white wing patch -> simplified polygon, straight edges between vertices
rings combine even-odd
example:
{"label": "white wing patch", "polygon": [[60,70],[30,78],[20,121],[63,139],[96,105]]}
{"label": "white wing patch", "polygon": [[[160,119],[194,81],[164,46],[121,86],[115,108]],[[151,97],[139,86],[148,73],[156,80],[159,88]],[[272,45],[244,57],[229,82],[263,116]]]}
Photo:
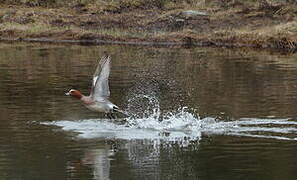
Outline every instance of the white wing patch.
{"label": "white wing patch", "polygon": [[91,96],[94,100],[101,101],[102,101],[108,98],[110,95],[108,80],[110,72],[111,66],[111,60],[110,56],[106,55],[107,56],[103,56],[99,62],[99,63],[93,76],[93,79]]}
{"label": "white wing patch", "polygon": [[96,77],[93,77],[93,82],[92,87],[95,87],[96,82],[98,78],[98,76],[94,76]]}

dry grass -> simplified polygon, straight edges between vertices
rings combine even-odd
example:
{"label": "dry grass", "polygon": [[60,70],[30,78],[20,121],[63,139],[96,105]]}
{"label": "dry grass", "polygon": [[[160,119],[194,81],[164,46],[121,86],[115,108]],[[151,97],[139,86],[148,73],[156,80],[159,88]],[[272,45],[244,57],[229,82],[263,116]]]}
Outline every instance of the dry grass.
{"label": "dry grass", "polygon": [[[242,46],[269,47],[289,49],[296,49],[297,39],[297,5],[275,0],[269,0],[269,7],[264,8],[256,1],[250,0],[246,1],[240,0],[214,0],[205,2],[204,0],[176,0],[175,2],[168,0],[95,0],[67,0],[63,1],[59,0],[46,1],[36,0],[6,0],[4,4],[0,4],[1,9],[0,14],[0,37],[5,38],[9,37],[16,38],[41,37],[56,39],[94,39],[128,41],[157,41],[184,42],[193,44],[202,42],[207,45],[225,45]],[[186,10],[195,10],[206,12],[209,16],[193,17],[184,17],[179,14]],[[64,7],[57,7],[64,3]]]}

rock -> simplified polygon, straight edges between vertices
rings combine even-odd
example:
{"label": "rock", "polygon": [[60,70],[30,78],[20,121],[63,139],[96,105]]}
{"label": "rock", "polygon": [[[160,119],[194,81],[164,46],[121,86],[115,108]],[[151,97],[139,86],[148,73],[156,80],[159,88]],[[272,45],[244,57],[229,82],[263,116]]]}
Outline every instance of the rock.
{"label": "rock", "polygon": [[200,28],[205,24],[209,23],[209,15],[205,12],[193,10],[188,10],[182,11],[178,10],[180,11],[173,11],[169,13],[165,14],[161,16],[153,22],[152,22],[147,26],[149,26],[154,30],[160,30],[160,29],[168,31],[178,31],[182,29],[187,28],[195,29]]}
{"label": "rock", "polygon": [[182,15],[186,17],[190,17],[203,16],[207,16],[209,15],[205,12],[193,10],[185,10],[187,11],[182,11],[181,14]]}
{"label": "rock", "polygon": [[174,20],[177,22],[184,22],[186,20],[182,19],[178,19],[178,18]]}
{"label": "rock", "polygon": [[25,24],[32,23],[35,21],[33,19],[26,17],[18,17],[14,19],[14,21],[20,24]]}

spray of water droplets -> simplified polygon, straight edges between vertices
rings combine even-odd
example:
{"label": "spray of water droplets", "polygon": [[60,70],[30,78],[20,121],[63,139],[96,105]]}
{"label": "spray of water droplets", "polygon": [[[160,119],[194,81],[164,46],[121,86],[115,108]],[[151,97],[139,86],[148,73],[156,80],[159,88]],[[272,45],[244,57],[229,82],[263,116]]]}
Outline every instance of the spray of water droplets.
{"label": "spray of water droplets", "polygon": [[[233,121],[219,121],[211,117],[201,119],[198,114],[186,107],[183,107],[171,112],[162,112],[158,99],[153,96],[141,95],[138,95],[128,103],[133,104],[126,109],[134,114],[129,117],[115,121],[111,121],[107,119],[90,119],[75,121],[69,121],[65,120],[45,123],[43,124],[59,126],[64,130],[77,132],[79,138],[95,138],[114,139],[135,140],[139,139],[144,140],[151,140],[155,142],[178,142],[181,144],[186,145],[193,141],[200,141],[202,133],[209,134],[220,134],[236,136],[244,136],[258,138],[268,138],[282,140],[297,140],[297,137],[291,136],[297,132],[297,122],[286,119],[268,119],[244,118]],[[132,101],[136,99],[142,102],[138,103]]]}

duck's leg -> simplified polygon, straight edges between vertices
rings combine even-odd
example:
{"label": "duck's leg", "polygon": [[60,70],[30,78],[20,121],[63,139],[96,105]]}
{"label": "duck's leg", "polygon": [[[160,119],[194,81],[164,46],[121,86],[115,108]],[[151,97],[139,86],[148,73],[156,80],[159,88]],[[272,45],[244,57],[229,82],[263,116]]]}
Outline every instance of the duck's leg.
{"label": "duck's leg", "polygon": [[113,119],[116,119],[117,118],[116,114],[112,113],[111,112],[111,117],[112,115]]}
{"label": "duck's leg", "polygon": [[112,119],[111,115],[112,114],[108,113],[105,115],[110,119]]}
{"label": "duck's leg", "polygon": [[108,113],[106,114],[108,118],[112,120],[112,119],[116,119],[116,118],[115,114],[111,113]]}

